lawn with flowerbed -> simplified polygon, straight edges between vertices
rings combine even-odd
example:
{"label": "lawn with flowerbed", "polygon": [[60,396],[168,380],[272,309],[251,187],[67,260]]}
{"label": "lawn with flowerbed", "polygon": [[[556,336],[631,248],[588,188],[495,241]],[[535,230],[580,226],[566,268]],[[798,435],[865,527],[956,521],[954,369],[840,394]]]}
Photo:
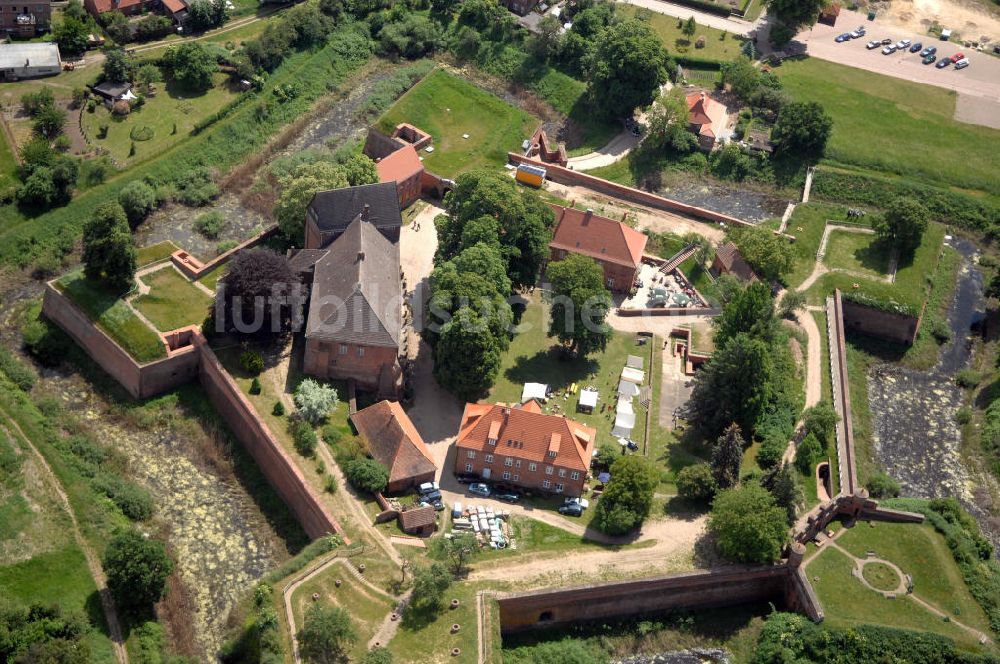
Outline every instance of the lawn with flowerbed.
{"label": "lawn with flowerbed", "polygon": [[528,113],[507,103],[495,95],[441,69],[437,69],[428,75],[399,99],[377,122],[378,129],[389,135],[399,123],[409,123],[431,134],[434,149],[432,153],[420,152],[427,169],[442,176],[453,177],[464,171],[487,165],[500,166],[507,162],[507,151],[519,150],[522,142],[529,138],[540,121]]}

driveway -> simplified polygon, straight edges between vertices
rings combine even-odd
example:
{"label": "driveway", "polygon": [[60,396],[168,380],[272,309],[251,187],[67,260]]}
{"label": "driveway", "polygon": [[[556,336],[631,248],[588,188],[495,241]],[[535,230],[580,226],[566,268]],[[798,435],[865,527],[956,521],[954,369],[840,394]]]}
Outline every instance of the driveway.
{"label": "driveway", "polygon": [[629,131],[622,131],[603,147],[593,152],[581,156],[569,158],[568,163],[569,167],[578,171],[586,171],[613,164],[626,156],[639,142],[639,138]]}

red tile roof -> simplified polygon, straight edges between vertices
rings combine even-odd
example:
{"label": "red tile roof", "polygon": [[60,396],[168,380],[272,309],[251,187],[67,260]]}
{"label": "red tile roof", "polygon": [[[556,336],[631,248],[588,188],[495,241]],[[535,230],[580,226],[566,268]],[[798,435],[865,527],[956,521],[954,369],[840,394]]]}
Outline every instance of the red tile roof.
{"label": "red tile roof", "polygon": [[689,123],[696,125],[711,125],[724,116],[726,112],[725,107],[719,102],[713,99],[703,92],[687,95],[687,101],[689,116]]}
{"label": "red tile roof", "polygon": [[550,247],[560,249],[613,263],[635,267],[641,263],[641,258],[647,242],[647,236],[621,222],[581,210],[552,204],[550,206],[556,215],[557,225]]}
{"label": "red tile roof", "polygon": [[406,145],[379,161],[376,166],[380,182],[402,182],[422,172],[424,168],[415,149],[410,145]]}
{"label": "red tile roof", "polygon": [[389,482],[393,483],[436,471],[436,465],[429,450],[409,418],[397,402],[381,401],[350,416],[361,437],[365,441],[371,456],[389,469]]}
{"label": "red tile roof", "polygon": [[[464,448],[586,472],[589,467],[596,438],[596,430],[562,416],[543,414],[537,402],[532,400],[522,405],[490,404],[466,404],[457,439],[457,447]],[[487,438],[496,430],[496,445],[490,445]],[[556,451],[556,457],[547,456],[550,451]]]}
{"label": "red tile roof", "polygon": [[172,13],[177,13],[183,11],[187,9],[186,3],[181,0],[161,0],[162,4]]}
{"label": "red tile roof", "polygon": [[432,506],[424,506],[404,511],[399,514],[400,526],[404,532],[411,532],[429,525],[435,524],[436,520],[436,512]]}
{"label": "red tile roof", "polygon": [[136,6],[143,4],[142,0],[120,0],[116,3],[111,0],[86,0],[86,4],[91,13],[96,15],[114,10],[124,11]]}

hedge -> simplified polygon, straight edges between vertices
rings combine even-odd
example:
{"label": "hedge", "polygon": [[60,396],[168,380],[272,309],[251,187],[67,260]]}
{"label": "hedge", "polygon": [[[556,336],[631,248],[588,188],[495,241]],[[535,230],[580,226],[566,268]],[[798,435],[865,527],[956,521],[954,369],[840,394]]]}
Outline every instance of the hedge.
{"label": "hedge", "polygon": [[859,291],[846,291],[842,293],[842,299],[848,301],[882,311],[888,313],[915,317],[919,317],[920,308],[912,305],[903,304],[892,300],[884,300]]}
{"label": "hedge", "polygon": [[671,4],[675,4],[693,8],[720,16],[727,17],[732,13],[729,7],[718,5],[714,3],[701,0],[671,0]]}
{"label": "hedge", "polygon": [[712,59],[678,55],[673,57],[677,64],[683,67],[687,67],[702,70],[720,70],[723,63],[724,62]]}

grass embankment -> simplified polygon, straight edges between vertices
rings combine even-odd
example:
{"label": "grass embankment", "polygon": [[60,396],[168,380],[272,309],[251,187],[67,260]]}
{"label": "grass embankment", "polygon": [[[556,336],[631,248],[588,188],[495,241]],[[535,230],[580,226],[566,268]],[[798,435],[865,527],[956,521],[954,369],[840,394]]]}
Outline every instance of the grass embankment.
{"label": "grass embankment", "polygon": [[395,126],[406,121],[433,135],[434,153],[421,153],[427,169],[443,176],[452,177],[470,169],[488,165],[499,166],[507,162],[507,152],[519,149],[523,140],[528,139],[538,123],[538,119],[465,80],[439,69],[432,72],[400,98],[377,122],[379,129],[390,134]]}
{"label": "grass embankment", "polygon": [[[684,36],[680,24],[683,20],[652,11],[625,4],[616,6],[617,13],[629,18],[637,18],[647,23],[659,37],[672,55],[683,57],[693,57],[707,60],[730,61],[740,55],[744,37],[704,25],[698,25],[693,37]],[[704,47],[698,48],[695,42],[701,37],[705,38]]]}
{"label": "grass embankment", "polygon": [[149,293],[137,297],[134,302],[135,308],[154,324],[161,333],[191,325],[200,325],[208,314],[212,299],[182,275],[171,264],[152,272],[139,278],[150,287]]}
{"label": "grass embankment", "polygon": [[138,362],[147,362],[165,357],[166,352],[162,341],[156,332],[144,323],[126,303],[117,295],[108,293],[86,279],[81,270],[64,276],[56,282],[57,287],[72,301],[86,313],[96,325],[104,331]]}
{"label": "grass embankment", "polygon": [[149,246],[137,249],[137,265],[140,269],[161,261],[167,260],[173,252],[179,249],[172,241],[164,241]]}

